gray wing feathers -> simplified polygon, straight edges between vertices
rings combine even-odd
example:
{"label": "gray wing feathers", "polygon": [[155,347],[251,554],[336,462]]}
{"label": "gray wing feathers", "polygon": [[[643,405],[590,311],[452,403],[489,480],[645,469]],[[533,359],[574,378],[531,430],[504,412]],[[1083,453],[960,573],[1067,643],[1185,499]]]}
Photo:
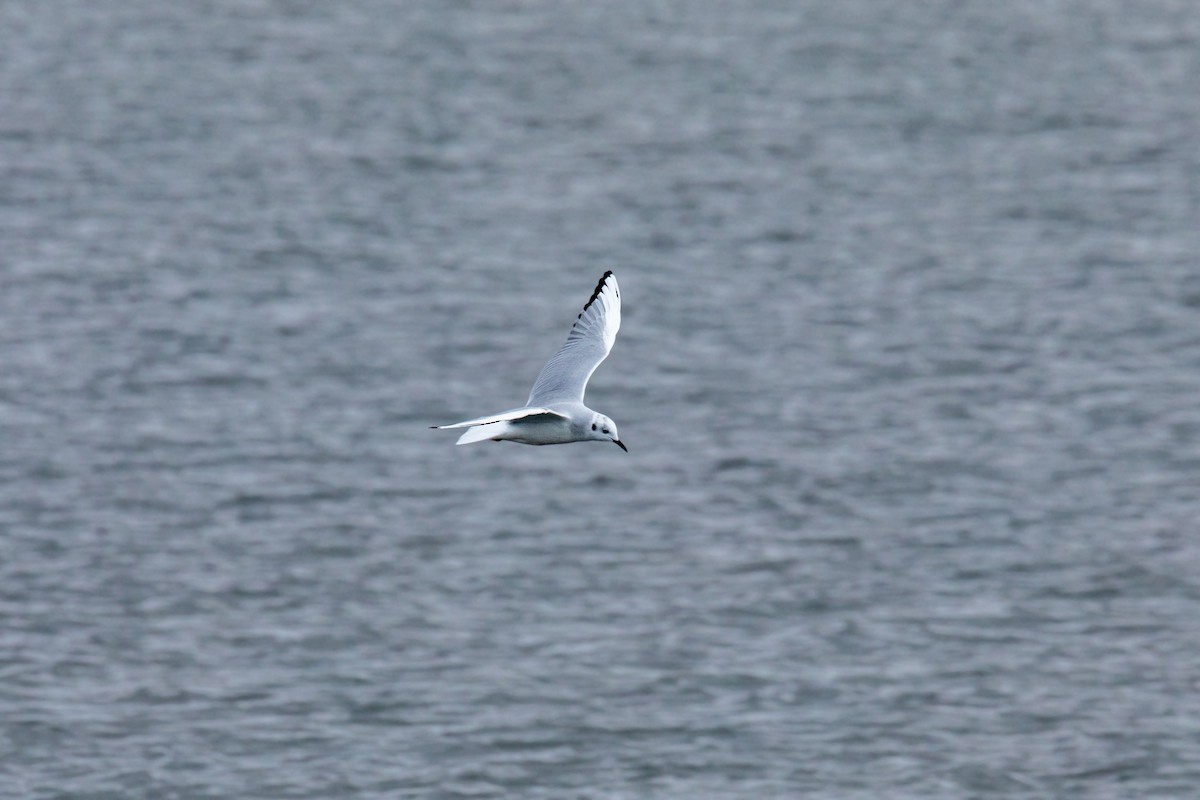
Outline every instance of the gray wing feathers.
{"label": "gray wing feathers", "polygon": [[472,419],[457,423],[432,427],[440,429],[448,429],[479,426],[505,421],[529,421],[536,418],[553,418],[570,419],[564,415],[542,407],[527,407],[518,409],[514,409],[496,414]]}
{"label": "gray wing feathers", "polygon": [[528,405],[545,405],[555,402],[582,402],[588,380],[597,367],[607,356],[611,349],[620,326],[621,309],[619,289],[613,272],[609,271],[603,275],[570,332],[567,341],[542,369],[527,401]]}

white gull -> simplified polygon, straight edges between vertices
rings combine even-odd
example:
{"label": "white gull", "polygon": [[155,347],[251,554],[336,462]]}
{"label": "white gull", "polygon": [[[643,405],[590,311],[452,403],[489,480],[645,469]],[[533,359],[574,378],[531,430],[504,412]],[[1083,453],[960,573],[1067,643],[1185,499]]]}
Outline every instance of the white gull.
{"label": "white gull", "polygon": [[583,402],[587,382],[599,364],[606,358],[614,343],[621,322],[621,304],[618,284],[612,272],[606,271],[573,325],[566,342],[542,369],[530,393],[526,406],[453,424],[433,427],[440,429],[469,428],[457,441],[458,445],[488,440],[509,441],[533,445],[559,444],[581,441],[611,441],[627,452],[626,446],[620,441],[616,425],[610,418],[587,407]]}

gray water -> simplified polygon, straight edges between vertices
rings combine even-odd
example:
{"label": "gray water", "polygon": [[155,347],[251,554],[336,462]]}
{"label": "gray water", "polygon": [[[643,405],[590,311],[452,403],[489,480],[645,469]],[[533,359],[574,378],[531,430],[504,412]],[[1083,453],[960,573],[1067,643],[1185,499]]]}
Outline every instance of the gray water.
{"label": "gray water", "polygon": [[[3,3],[0,16],[0,796],[24,798],[1195,798],[1200,776],[1200,16],[1192,2],[927,2],[263,3]],[[625,327],[587,397],[616,420],[631,454],[600,444],[460,447],[433,426],[518,405],[605,268],[622,280]]]}

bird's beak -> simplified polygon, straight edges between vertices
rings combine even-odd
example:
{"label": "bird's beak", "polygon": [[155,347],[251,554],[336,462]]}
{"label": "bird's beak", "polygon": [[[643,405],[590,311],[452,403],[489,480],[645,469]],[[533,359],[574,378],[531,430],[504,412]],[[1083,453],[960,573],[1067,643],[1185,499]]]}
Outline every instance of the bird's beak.
{"label": "bird's beak", "polygon": [[615,444],[619,446],[623,451],[628,452],[628,450],[626,446],[619,440],[613,440]]}

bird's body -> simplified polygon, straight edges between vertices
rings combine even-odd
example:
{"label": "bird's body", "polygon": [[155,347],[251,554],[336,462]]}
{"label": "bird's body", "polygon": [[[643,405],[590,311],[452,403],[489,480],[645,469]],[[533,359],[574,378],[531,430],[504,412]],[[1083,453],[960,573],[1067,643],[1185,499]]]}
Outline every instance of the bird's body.
{"label": "bird's body", "polygon": [[610,270],[604,274],[573,326],[566,342],[544,367],[535,382],[526,406],[437,428],[469,428],[457,441],[459,445],[488,440],[509,441],[534,445],[558,444],[582,441],[611,441],[626,450],[611,419],[588,408],[582,401],[587,381],[611,349],[620,325],[620,295],[615,277]]}
{"label": "bird's body", "polygon": [[[512,419],[483,422],[475,421],[466,434],[460,439],[459,444],[485,440],[502,440],[534,445],[561,444],[587,440],[585,433],[590,427],[580,420],[595,414],[580,402],[579,404],[557,404],[541,412],[537,409],[524,408],[514,409],[497,416],[518,413],[522,415]],[[456,426],[440,426],[447,429]],[[457,423],[460,427],[466,423]],[[466,438],[476,436],[481,438]]]}

